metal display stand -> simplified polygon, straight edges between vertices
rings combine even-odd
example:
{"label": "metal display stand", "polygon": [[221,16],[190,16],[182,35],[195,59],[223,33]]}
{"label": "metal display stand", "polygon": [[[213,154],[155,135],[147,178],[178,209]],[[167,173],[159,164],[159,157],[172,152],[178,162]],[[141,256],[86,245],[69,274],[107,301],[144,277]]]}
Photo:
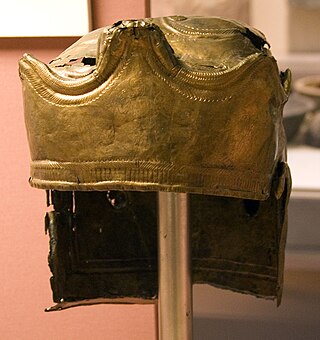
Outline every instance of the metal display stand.
{"label": "metal display stand", "polygon": [[192,295],[191,262],[190,237],[188,221],[188,195],[184,193],[159,192],[158,196],[159,202],[158,242],[159,274],[158,318],[158,340],[192,340]]}

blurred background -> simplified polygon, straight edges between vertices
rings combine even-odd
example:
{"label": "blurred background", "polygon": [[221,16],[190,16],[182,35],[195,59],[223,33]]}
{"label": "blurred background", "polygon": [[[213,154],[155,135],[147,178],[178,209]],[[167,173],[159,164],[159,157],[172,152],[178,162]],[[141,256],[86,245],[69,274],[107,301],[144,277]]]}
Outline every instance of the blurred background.
{"label": "blurred background", "polygon": [[274,303],[202,285],[194,285],[194,339],[320,339],[320,114],[320,0],[149,0],[114,0],[26,1],[12,0],[1,5],[0,18],[0,91],[1,123],[0,208],[0,338],[8,340],[21,339],[76,339],[155,340],[155,306],[120,306],[116,305],[83,307],[50,314],[43,313],[44,308],[52,303],[49,282],[50,273],[47,265],[48,239],[43,230],[43,217],[45,210],[45,196],[42,191],[28,188],[29,154],[23,119],[23,108],[17,62],[24,52],[30,53],[47,63],[89,30],[108,25],[122,19],[176,15],[191,15],[220,16],[239,20],[250,24],[265,33],[281,70],[291,68],[293,75],[292,94],[285,108],[284,122],[288,140],[288,157],[293,179],[293,189],[289,209],[289,229],[286,256],[285,285],[282,304],[278,309]]}

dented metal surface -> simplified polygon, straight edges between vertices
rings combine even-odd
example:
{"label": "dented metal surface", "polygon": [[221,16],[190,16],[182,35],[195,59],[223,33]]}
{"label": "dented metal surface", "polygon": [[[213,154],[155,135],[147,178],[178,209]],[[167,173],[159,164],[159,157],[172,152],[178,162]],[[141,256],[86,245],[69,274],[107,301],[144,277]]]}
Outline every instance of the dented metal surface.
{"label": "dented metal surface", "polygon": [[[215,18],[194,18],[174,17],[142,21],[124,22],[91,33],[80,40],[48,66],[27,54],[19,62],[25,98],[25,116],[31,153],[31,184],[35,187],[46,189],[75,190],[157,190],[198,193],[255,199],[266,199],[270,194],[270,183],[277,164],[285,159],[285,139],[282,123],[282,108],[287,98],[286,87],[282,85],[276,63],[268,49],[263,35],[232,21]],[[80,58],[96,59],[96,65],[67,64]]]}
{"label": "dented metal surface", "polygon": [[280,73],[263,34],[238,22],[216,18],[188,17],[172,17],[119,22],[86,35],[47,65],[27,54],[20,60],[20,71],[23,87],[26,124],[31,155],[31,186],[52,191],[53,211],[45,217],[51,240],[50,265],[53,275],[51,282],[55,300],[61,308],[87,301],[133,301],[137,299],[154,300],[157,294],[156,191],[190,192],[190,219],[192,234],[193,281],[212,285],[262,297],[281,299],[286,225],[286,209],[291,186],[290,174],[286,161],[286,142],[282,121],[282,110],[290,89],[290,71]]}

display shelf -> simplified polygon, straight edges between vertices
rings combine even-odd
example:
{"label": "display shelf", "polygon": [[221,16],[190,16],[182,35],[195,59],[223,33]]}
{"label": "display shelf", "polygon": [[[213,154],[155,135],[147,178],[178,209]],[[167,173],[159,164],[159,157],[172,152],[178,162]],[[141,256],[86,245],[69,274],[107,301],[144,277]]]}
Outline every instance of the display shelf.
{"label": "display shelf", "polygon": [[318,148],[302,145],[300,146],[289,146],[288,151],[288,162],[291,170],[293,187],[293,193],[303,192],[308,193],[311,195],[320,195],[320,149]]}

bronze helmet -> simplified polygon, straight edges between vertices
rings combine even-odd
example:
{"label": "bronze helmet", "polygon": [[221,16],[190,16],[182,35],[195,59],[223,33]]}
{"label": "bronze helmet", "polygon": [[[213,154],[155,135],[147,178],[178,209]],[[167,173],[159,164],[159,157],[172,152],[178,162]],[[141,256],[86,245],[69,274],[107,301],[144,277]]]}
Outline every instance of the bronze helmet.
{"label": "bronze helmet", "polygon": [[157,191],[186,192],[190,194],[189,206],[192,241],[193,283],[206,283],[231,290],[280,301],[281,295],[287,220],[287,205],[291,187],[290,173],[286,161],[286,139],[282,123],[282,111],[290,89],[290,71],[280,72],[263,33],[238,22],[215,17],[192,17],[177,16],[124,21],[94,31],[84,36],[47,65],[29,55],[24,55],[20,62],[20,73],[23,89],[25,117],[31,156],[31,170],[30,185],[48,191],[48,204],[54,206],[54,210],[46,215],[51,247],[49,261],[53,275],[51,279],[54,301],[68,304],[121,301],[128,302],[154,299],[157,294]]}

